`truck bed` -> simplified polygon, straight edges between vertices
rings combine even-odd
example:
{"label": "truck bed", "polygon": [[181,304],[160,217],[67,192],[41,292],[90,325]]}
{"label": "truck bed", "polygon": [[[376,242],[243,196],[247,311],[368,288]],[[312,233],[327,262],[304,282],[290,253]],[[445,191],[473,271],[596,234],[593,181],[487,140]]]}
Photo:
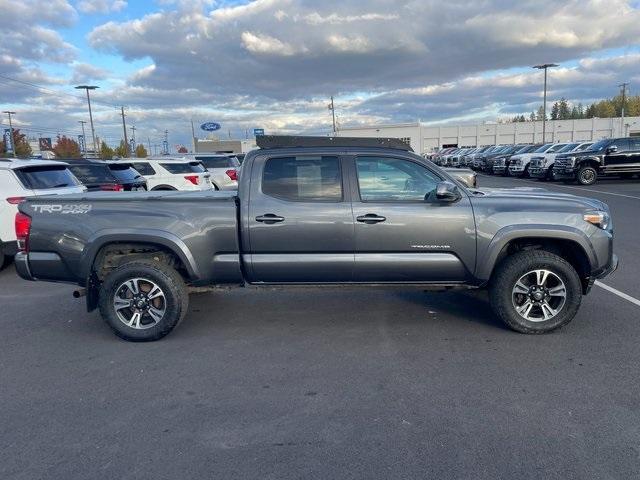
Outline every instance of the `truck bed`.
{"label": "truck bed", "polygon": [[32,199],[20,204],[20,210],[32,218],[32,234],[29,241],[31,253],[29,267],[34,277],[83,284],[86,280],[95,257],[105,245],[113,243],[132,244],[151,241],[176,255],[185,266],[191,283],[196,285],[213,281],[217,283],[238,283],[243,281],[240,266],[237,206],[235,192],[182,192],[165,191],[143,193],[101,192]]}

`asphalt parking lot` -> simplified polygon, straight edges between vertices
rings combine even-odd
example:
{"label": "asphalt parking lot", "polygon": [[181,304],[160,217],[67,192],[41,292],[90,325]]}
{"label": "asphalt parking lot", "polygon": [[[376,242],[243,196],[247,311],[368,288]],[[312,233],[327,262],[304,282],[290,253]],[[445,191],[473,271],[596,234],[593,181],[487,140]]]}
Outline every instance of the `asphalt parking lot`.
{"label": "asphalt parking lot", "polygon": [[465,478],[636,479],[640,471],[640,307],[631,300],[640,298],[638,246],[640,199],[640,181],[605,180],[589,188],[480,176],[481,186],[538,186],[578,194],[585,192],[608,203],[612,210],[621,267],[603,284],[634,298],[626,299],[600,285],[595,287],[570,326],[544,337],[515,334],[493,318],[483,292],[426,293],[419,290],[334,289],[244,290],[198,294],[192,298],[190,317],[164,341],[136,345],[118,340],[95,313],[85,314],[83,302],[71,298],[72,286],[25,282],[17,278],[12,267],[0,272],[0,386],[0,479],[69,479],[208,478],[277,479]]}

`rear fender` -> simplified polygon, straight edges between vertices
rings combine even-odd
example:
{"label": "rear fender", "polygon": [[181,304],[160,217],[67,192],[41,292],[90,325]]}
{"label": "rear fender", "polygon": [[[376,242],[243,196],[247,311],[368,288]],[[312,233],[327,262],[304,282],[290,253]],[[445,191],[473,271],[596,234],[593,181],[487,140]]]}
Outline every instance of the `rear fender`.
{"label": "rear fender", "polygon": [[172,252],[180,259],[186,270],[191,281],[197,281],[200,277],[200,270],[195,259],[186,244],[179,238],[169,232],[149,229],[136,229],[134,233],[128,230],[112,229],[98,231],[88,240],[87,245],[81,257],[81,278],[90,279],[92,272],[92,267],[99,251],[105,246],[109,244],[126,243],[136,243],[153,244],[164,247]]}

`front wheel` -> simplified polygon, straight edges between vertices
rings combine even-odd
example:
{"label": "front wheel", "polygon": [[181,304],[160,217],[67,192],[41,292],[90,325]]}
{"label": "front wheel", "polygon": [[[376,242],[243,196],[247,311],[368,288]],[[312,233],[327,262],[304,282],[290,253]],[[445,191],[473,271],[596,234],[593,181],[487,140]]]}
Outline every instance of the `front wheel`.
{"label": "front wheel", "polygon": [[181,275],[170,266],[153,261],[143,260],[134,260],[120,266],[107,275],[100,289],[99,296],[99,309],[104,320],[119,337],[129,341],[152,341],[160,339],[172,331],[188,312],[188,293]]}
{"label": "front wheel", "polygon": [[580,168],[577,175],[577,180],[579,184],[588,186],[594,184],[597,179],[597,171],[591,166],[586,165]]}
{"label": "front wheel", "polygon": [[540,250],[527,250],[509,256],[498,265],[490,283],[489,294],[492,307],[497,316],[512,329],[521,333],[538,334],[550,332],[569,323],[577,313],[582,297],[581,280],[572,265],[562,258],[549,252]]}

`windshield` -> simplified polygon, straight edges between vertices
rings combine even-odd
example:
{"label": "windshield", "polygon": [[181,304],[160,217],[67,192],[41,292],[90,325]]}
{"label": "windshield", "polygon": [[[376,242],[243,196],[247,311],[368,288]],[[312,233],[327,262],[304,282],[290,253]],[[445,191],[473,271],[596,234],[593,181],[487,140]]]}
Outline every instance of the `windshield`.
{"label": "windshield", "polygon": [[570,143],[572,144],[568,144],[564,147],[557,151],[560,153],[565,152],[569,152],[571,151],[579,145],[578,143]]}
{"label": "windshield", "polygon": [[198,161],[199,162],[177,163],[161,163],[162,168],[163,167],[168,171],[173,174],[198,173],[206,172],[202,164]]}
{"label": "windshield", "polygon": [[552,144],[545,144],[534,151],[533,153],[541,153],[545,152],[552,147]]}
{"label": "windshield", "polygon": [[216,156],[196,156],[195,159],[202,162],[207,169],[224,168],[224,169],[235,168],[239,167],[239,162],[236,157]]}
{"label": "windshield", "polygon": [[566,144],[558,144],[554,145],[546,151],[548,152],[546,153],[552,153],[560,151],[561,149],[565,147]]}
{"label": "windshield", "polygon": [[134,182],[138,180],[142,177],[130,164],[109,164],[109,167],[113,176],[121,182],[124,183]]}
{"label": "windshield", "polygon": [[610,139],[606,139],[595,143],[589,148],[589,151],[598,151],[602,150],[608,146],[611,141]]}
{"label": "windshield", "polygon": [[41,166],[39,167],[28,167],[16,170],[15,172],[21,182],[26,188],[34,190],[40,190],[56,188],[70,187],[74,187],[79,185],[78,181],[69,170],[66,166]]}
{"label": "windshield", "polygon": [[110,183],[116,183],[116,180],[106,165],[90,164],[84,164],[80,165],[69,165],[69,169],[82,183],[87,184]]}

